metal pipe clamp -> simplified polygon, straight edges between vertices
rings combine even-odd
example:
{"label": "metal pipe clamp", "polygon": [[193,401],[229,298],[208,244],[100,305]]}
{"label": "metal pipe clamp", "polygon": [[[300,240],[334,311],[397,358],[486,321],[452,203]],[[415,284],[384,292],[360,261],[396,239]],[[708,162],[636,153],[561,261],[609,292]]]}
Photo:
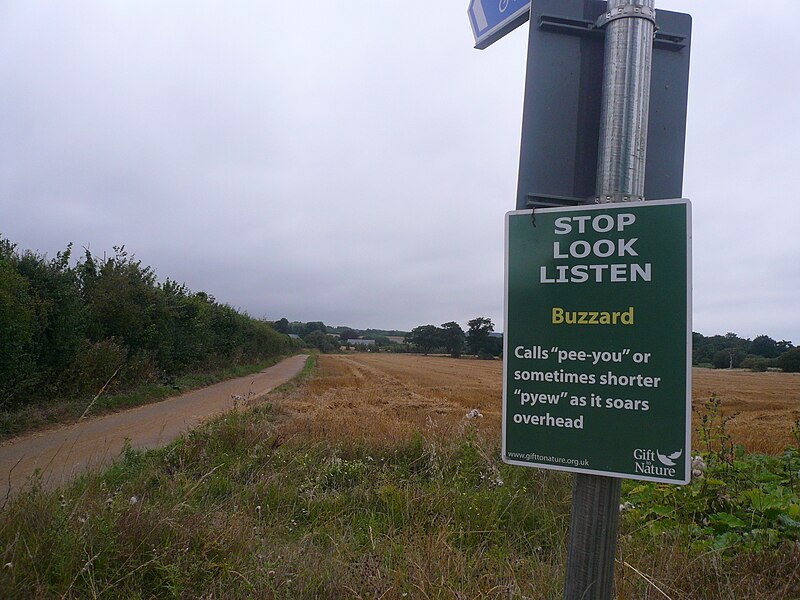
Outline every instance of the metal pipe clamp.
{"label": "metal pipe clamp", "polygon": [[595,24],[596,29],[601,29],[605,27],[612,21],[623,18],[642,18],[651,21],[657,28],[656,19],[656,11],[654,7],[635,4],[630,4],[615,8],[606,12],[600,16]]}

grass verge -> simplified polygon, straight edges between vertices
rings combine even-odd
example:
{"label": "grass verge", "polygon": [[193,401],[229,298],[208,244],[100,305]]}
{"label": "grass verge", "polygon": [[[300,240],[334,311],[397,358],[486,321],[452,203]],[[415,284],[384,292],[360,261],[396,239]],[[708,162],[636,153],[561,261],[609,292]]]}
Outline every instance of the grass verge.
{"label": "grass verge", "polygon": [[[329,403],[338,411],[345,394],[332,381],[343,381],[343,373],[320,368],[315,375],[269,396],[271,403],[229,413],[160,450],[146,453],[127,449],[113,467],[102,475],[86,477],[60,492],[47,493],[34,486],[0,514],[0,589],[8,598],[83,597],[142,598],[560,598],[572,481],[564,474],[501,464],[497,436],[479,419],[462,419],[444,431],[433,424],[390,439],[365,434],[371,423],[362,419],[347,436],[327,435],[320,422],[314,430],[299,428],[287,407],[297,400]],[[690,600],[749,598],[754,600],[800,598],[800,546],[790,518],[797,501],[797,457],[731,456],[722,442],[706,451],[701,477],[687,487],[626,483],[617,559],[616,593],[619,599],[664,598]],[[778,534],[756,534],[759,544],[742,543],[747,532],[771,529]],[[720,527],[728,527],[744,537],[728,536],[719,548]],[[358,379],[347,389],[364,391],[367,382]],[[709,426],[710,442],[721,431]]]}
{"label": "grass verge", "polygon": [[[91,406],[88,415],[96,416],[159,401],[192,390],[208,386],[225,380],[254,374],[283,360],[287,355],[280,355],[255,363],[240,365],[233,365],[204,372],[185,374],[168,383],[145,383],[133,389],[122,392],[99,396]],[[84,414],[91,402],[91,398],[74,398],[72,399],[58,399],[51,402],[29,405],[13,410],[0,412],[0,442],[15,436],[51,426],[75,422]]]}

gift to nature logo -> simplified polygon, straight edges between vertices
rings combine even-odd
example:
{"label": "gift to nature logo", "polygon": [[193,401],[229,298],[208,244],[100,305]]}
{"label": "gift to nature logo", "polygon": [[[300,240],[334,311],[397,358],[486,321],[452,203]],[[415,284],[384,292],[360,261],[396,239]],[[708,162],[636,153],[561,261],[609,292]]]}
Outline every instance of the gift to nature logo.
{"label": "gift to nature logo", "polygon": [[635,462],[635,472],[638,474],[660,477],[665,477],[674,478],[677,471],[675,467],[678,459],[682,456],[683,449],[668,454],[662,453],[658,450],[654,451],[649,449],[635,449],[633,455]]}

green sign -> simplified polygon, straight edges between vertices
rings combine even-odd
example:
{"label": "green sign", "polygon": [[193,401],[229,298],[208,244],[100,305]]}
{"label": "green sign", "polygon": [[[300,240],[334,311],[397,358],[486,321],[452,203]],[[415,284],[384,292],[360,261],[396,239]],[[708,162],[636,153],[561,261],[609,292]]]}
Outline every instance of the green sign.
{"label": "green sign", "polygon": [[670,483],[688,483],[690,476],[691,384],[691,346],[690,203],[684,199],[508,212],[506,219],[506,276],[503,414],[503,460],[512,464]]}

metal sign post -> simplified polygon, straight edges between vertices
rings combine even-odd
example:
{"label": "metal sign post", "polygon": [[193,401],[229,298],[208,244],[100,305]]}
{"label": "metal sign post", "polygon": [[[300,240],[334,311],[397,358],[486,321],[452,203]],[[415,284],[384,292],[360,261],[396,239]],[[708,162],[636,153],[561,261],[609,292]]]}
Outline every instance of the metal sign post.
{"label": "metal sign post", "polygon": [[[677,483],[688,482],[689,426],[689,346],[679,347],[690,337],[689,208],[687,201],[640,202],[681,197],[691,17],[679,13],[659,12],[662,29],[657,35],[655,0],[470,0],[468,12],[478,48],[485,48],[529,18],[531,22],[517,209],[507,217],[506,288],[506,340],[504,372],[503,457],[507,463],[575,471],[564,600],[606,600],[613,597],[615,556],[622,477]],[[630,449],[613,448],[607,433],[617,425],[635,430]],[[684,306],[670,305],[660,321],[651,309],[669,295],[686,298]],[[646,173],[650,182],[645,189],[648,124],[653,125],[652,148],[658,149]],[[618,365],[592,366],[585,361],[594,356],[596,365],[606,356]],[[581,322],[605,329],[577,331]],[[626,362],[637,354],[641,359],[636,369]],[[544,229],[531,239],[531,225]],[[620,421],[608,421],[608,414],[621,414]],[[659,432],[642,442],[642,432]],[[645,356],[659,355],[645,368]],[[578,235],[574,237],[570,223],[578,223]],[[670,389],[654,390],[670,379]],[[508,385],[517,372],[520,383]],[[638,385],[637,394],[625,393]],[[678,420],[668,413],[674,407]]]}
{"label": "metal sign post", "polygon": [[[655,0],[609,0],[604,20],[606,35],[600,139],[598,155],[597,202],[619,202],[631,199],[643,200],[653,46],[655,30]],[[612,598],[614,586],[614,564],[621,493],[621,479],[577,473],[574,477],[567,564],[563,599],[568,600],[606,600]]]}

